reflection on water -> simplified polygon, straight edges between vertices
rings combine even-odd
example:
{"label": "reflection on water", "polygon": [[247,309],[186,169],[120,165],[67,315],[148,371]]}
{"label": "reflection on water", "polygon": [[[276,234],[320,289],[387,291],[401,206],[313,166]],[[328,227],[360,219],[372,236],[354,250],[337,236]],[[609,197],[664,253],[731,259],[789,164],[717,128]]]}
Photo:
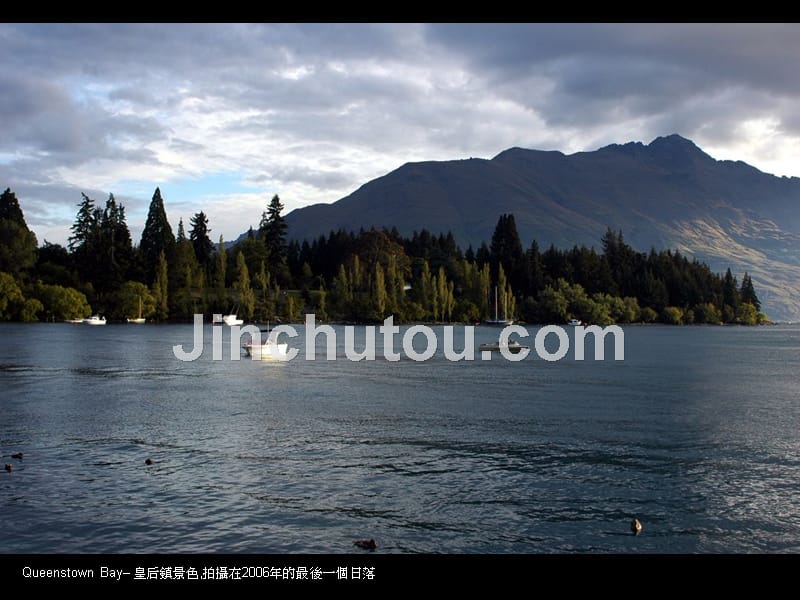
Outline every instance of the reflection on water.
{"label": "reflection on water", "polygon": [[[450,363],[439,353],[427,362],[381,360],[353,363],[344,359],[343,330],[338,327],[339,359],[326,362],[321,340],[315,361],[303,360],[302,335],[290,342],[302,352],[295,361],[211,361],[211,327],[206,328],[206,352],[195,362],[176,361],[171,346],[192,343],[192,326],[132,326],[4,325],[0,329],[0,455],[15,466],[12,473],[0,472],[0,503],[5,508],[1,552],[351,552],[353,538],[375,538],[381,552],[796,552],[800,547],[800,447],[795,377],[800,361],[800,329],[791,327],[750,328],[626,328],[626,361],[548,363],[532,357],[517,364],[502,360]],[[642,519],[645,533],[635,538],[627,529],[632,515]],[[477,328],[476,343],[490,340],[498,331]]]}

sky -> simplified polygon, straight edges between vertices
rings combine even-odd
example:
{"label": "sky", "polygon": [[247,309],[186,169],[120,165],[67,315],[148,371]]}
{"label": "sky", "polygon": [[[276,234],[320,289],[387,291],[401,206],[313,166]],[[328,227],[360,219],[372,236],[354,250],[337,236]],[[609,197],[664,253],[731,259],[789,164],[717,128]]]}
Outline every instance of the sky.
{"label": "sky", "polygon": [[287,212],[305,205],[339,200],[365,183],[412,161],[490,158],[512,146],[571,153],[677,133],[692,140],[714,158],[740,160],[775,175],[800,176],[800,77],[800,24],[232,24],[5,24],[0,24],[0,188],[10,187],[17,195],[28,224],[40,242],[66,244],[82,192],[103,206],[110,192],[124,204],[134,243],[138,243],[154,189],[159,186],[173,230],[201,209],[208,215],[212,238],[234,239],[258,222],[272,195],[279,194]]}

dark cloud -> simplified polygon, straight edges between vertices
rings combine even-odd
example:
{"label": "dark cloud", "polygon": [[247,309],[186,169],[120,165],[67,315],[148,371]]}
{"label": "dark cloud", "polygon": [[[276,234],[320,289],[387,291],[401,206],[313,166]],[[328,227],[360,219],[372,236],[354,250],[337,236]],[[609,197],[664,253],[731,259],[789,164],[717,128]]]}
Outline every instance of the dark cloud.
{"label": "dark cloud", "polygon": [[[717,148],[753,149],[753,160],[764,156],[788,164],[778,148],[765,155],[757,127],[782,135],[780,149],[797,145],[800,125],[795,109],[800,83],[795,74],[800,45],[796,24],[89,24],[0,24],[0,45],[3,49],[0,104],[0,176],[6,185],[19,186],[26,211],[43,226],[54,227],[58,217],[79,200],[82,186],[111,191],[133,180],[144,190],[169,181],[196,179],[209,172],[234,171],[251,184],[277,187],[262,190],[266,198],[277,190],[291,208],[292,196],[308,202],[336,200],[362,183],[410,160],[490,156],[513,145],[571,152],[629,140],[646,141],[673,131]],[[255,192],[252,219],[258,219],[262,197]],[[237,196],[237,208],[247,207],[248,194]],[[146,207],[150,194],[135,201]]]}

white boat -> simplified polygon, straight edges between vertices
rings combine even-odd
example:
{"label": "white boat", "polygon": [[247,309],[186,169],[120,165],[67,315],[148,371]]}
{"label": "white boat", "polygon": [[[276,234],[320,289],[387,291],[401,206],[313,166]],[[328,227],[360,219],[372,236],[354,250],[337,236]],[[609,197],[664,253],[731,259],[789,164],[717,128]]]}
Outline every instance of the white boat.
{"label": "white boat", "polygon": [[84,319],[80,318],[78,319],[69,319],[65,320],[65,323],[74,324],[82,324],[84,323]]}
{"label": "white boat", "polygon": [[573,326],[579,326],[583,325],[582,321],[581,321],[578,319],[573,318],[568,321],[568,325]]}
{"label": "white boat", "polygon": [[128,318],[127,321],[128,323],[137,324],[144,324],[146,321],[146,319],[142,317],[142,308],[141,295],[139,298],[139,310],[137,318]]}
{"label": "white boat", "polygon": [[261,344],[248,342],[242,346],[248,356],[255,360],[283,357],[287,356],[288,347],[288,343],[274,343],[267,338]]}
{"label": "white boat", "polygon": [[485,319],[484,322],[486,325],[493,326],[505,327],[513,324],[513,320],[505,318],[506,314],[505,305],[504,306],[504,318],[499,320],[498,311],[498,293],[497,286],[495,286],[495,315],[494,319]]}
{"label": "white boat", "polygon": [[510,353],[517,354],[524,349],[529,349],[529,347],[521,344],[515,340],[511,340],[505,343],[501,343],[500,341],[495,342],[483,343],[479,346],[480,351],[501,352],[503,348]]}
{"label": "white boat", "polygon": [[226,325],[230,326],[237,325],[241,325],[245,322],[241,319],[238,319],[236,314],[230,314],[222,316],[222,322]]}
{"label": "white boat", "polygon": [[106,318],[98,315],[93,315],[89,317],[82,320],[84,324],[93,325],[106,325]]}

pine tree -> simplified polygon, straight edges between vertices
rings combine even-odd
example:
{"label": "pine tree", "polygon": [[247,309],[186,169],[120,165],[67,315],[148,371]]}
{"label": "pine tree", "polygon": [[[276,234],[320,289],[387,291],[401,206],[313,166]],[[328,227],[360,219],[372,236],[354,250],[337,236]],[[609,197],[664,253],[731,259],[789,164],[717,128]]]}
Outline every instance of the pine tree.
{"label": "pine tree", "polygon": [[28,228],[15,194],[8,187],[0,197],[0,271],[15,274],[21,273],[32,267],[36,261],[37,241],[35,235]]}
{"label": "pine tree", "polygon": [[756,311],[761,311],[761,304],[756,294],[751,278],[747,272],[743,276],[740,292],[740,299],[742,303],[748,303],[754,306]]}
{"label": "pine tree", "polygon": [[140,250],[146,278],[151,281],[155,278],[161,251],[165,254],[166,260],[170,261],[176,244],[175,238],[168,220],[159,188],[157,187],[154,193],[149,209],[140,244]]}
{"label": "pine tree", "polygon": [[125,221],[124,206],[117,204],[113,194],[110,194],[102,215],[95,215],[95,221],[99,216],[99,227],[95,229],[96,235],[93,245],[94,273],[94,286],[100,291],[108,291],[116,289],[127,279],[133,258],[133,250],[129,230]]}
{"label": "pine tree", "polygon": [[725,322],[731,322],[735,320],[735,316],[740,304],[740,298],[739,291],[736,279],[732,274],[729,267],[723,279],[722,291],[723,309],[723,318]]}
{"label": "pine tree", "polygon": [[93,230],[96,224],[94,221],[94,201],[82,192],[82,202],[78,205],[79,209],[75,223],[71,226],[72,235],[68,240],[68,246],[71,252],[75,252],[88,243],[92,235]]}
{"label": "pine tree", "polygon": [[208,219],[202,211],[195,214],[190,220],[191,229],[189,235],[193,245],[196,258],[199,263],[204,269],[208,270],[214,251],[213,244],[209,236],[211,231],[208,227]]}
{"label": "pine tree", "polygon": [[285,221],[281,214],[284,207],[280,200],[279,195],[274,195],[262,217],[259,226],[259,237],[263,239],[269,251],[270,259],[276,263],[285,262],[287,257],[287,247],[286,240],[287,226]]}
{"label": "pine tree", "polygon": [[204,278],[204,272],[200,267],[195,257],[193,243],[186,237],[183,223],[181,218],[178,228],[178,234],[172,260],[169,266],[169,285],[170,313],[173,317],[186,318],[191,318],[192,314],[196,312],[196,299],[202,296],[203,290],[201,289]]}
{"label": "pine tree", "polygon": [[516,226],[513,214],[502,214],[499,218],[491,240],[490,252],[493,272],[497,281],[498,264],[502,266],[513,287],[521,289],[524,285],[527,270],[523,259],[524,255],[522,246]]}

